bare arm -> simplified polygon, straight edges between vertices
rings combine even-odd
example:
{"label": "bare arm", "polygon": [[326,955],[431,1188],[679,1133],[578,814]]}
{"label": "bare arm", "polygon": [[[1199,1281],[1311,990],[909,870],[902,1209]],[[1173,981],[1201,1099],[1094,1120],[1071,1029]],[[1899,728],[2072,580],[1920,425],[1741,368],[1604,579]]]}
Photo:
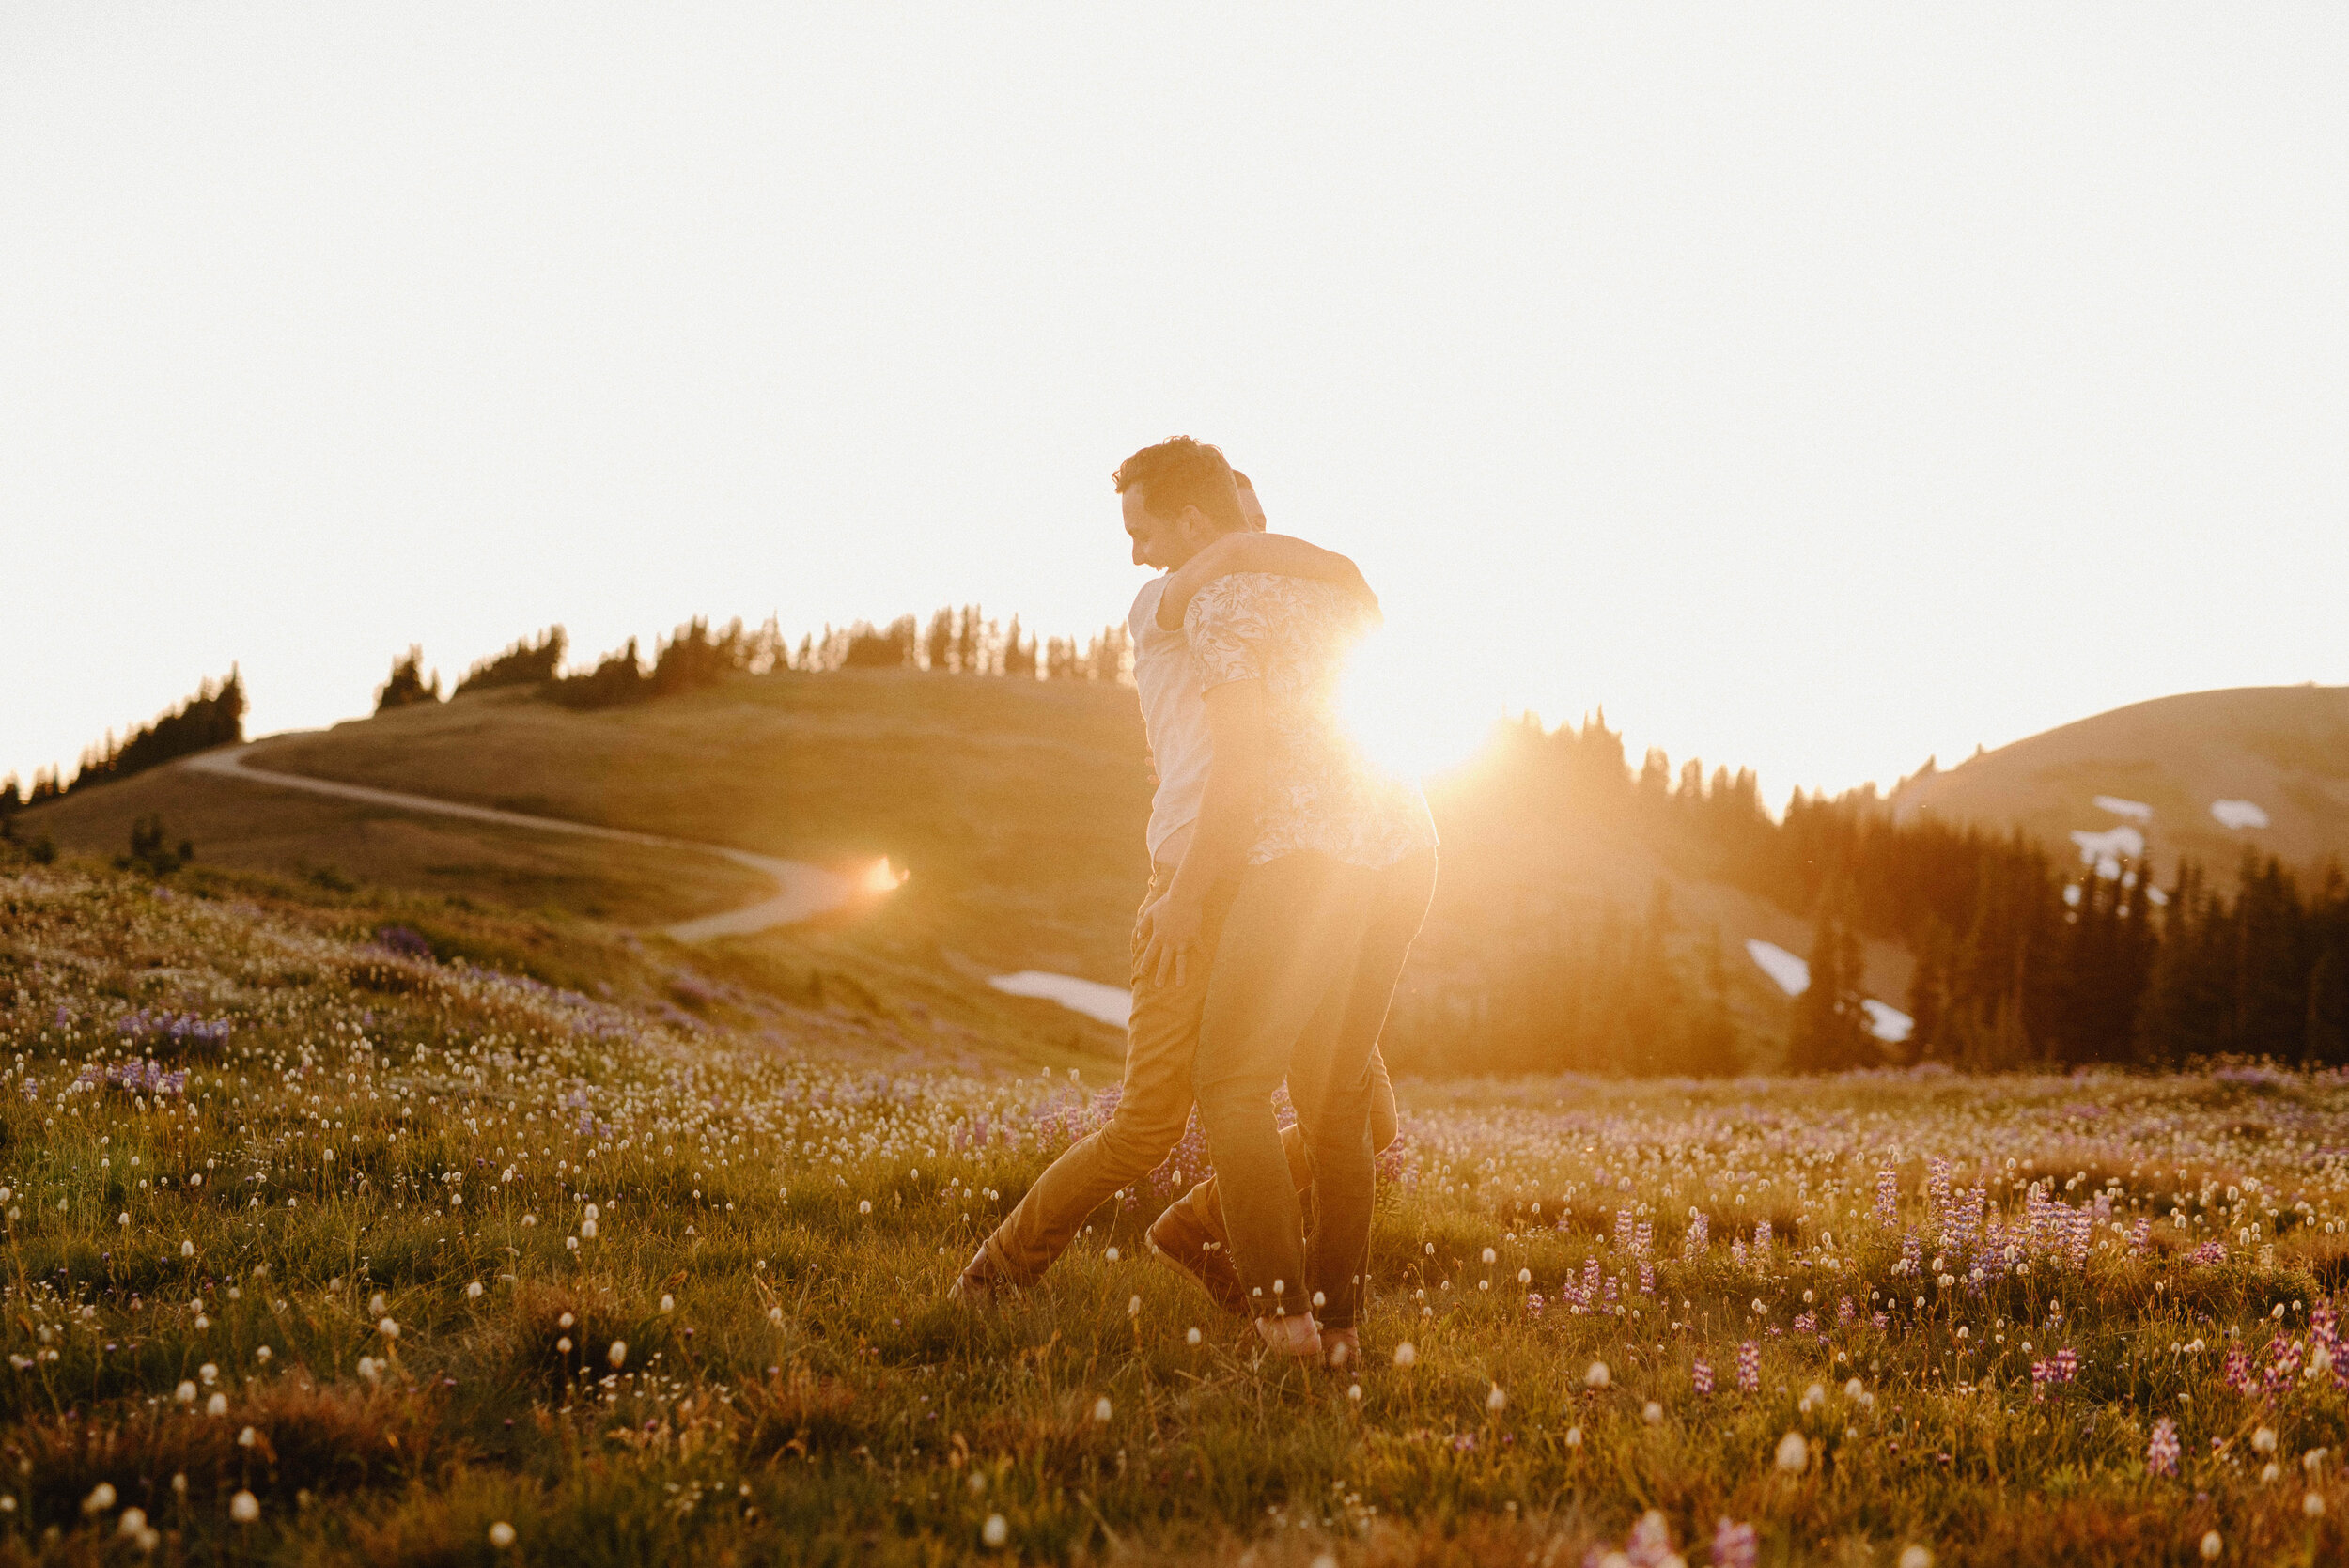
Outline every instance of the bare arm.
{"label": "bare arm", "polygon": [[1347,557],[1290,536],[1240,532],[1228,534],[1211,543],[1170,577],[1159,603],[1158,623],[1162,629],[1180,629],[1190,599],[1210,582],[1226,575],[1246,572],[1295,577],[1330,582],[1349,591],[1364,602],[1375,618],[1379,614],[1378,600],[1353,562]]}
{"label": "bare arm", "polygon": [[1208,959],[1198,948],[1208,891],[1243,868],[1253,840],[1266,768],[1266,711],[1261,680],[1245,678],[1208,689],[1204,699],[1213,751],[1200,814],[1169,891],[1142,913],[1140,924],[1144,945],[1141,970],[1159,985],[1184,984],[1190,966]]}

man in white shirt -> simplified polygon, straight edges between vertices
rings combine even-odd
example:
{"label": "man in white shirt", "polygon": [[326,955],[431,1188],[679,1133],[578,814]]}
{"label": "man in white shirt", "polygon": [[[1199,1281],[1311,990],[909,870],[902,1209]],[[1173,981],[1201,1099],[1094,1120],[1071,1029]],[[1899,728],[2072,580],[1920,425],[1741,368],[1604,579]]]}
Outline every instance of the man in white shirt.
{"label": "man in white shirt", "polygon": [[[1133,562],[1167,572],[1144,584],[1129,612],[1137,687],[1158,780],[1147,833],[1154,869],[1142,908],[1156,908],[1168,892],[1199,813],[1211,761],[1211,747],[1195,664],[1181,627],[1181,606],[1214,579],[1239,570],[1291,575],[1338,583],[1376,605],[1351,561],[1297,539],[1264,534],[1262,509],[1213,448],[1181,437],[1138,455],[1118,472]],[[954,1290],[961,1299],[982,1299],[999,1287],[1026,1285],[1040,1277],[1098,1205],[1157,1168],[1182,1138],[1192,1113],[1192,1070],[1216,932],[1232,888],[1206,895],[1200,945],[1163,977],[1142,970],[1146,934],[1138,924],[1133,945],[1133,999],[1121,1097],[1108,1125],[1072,1145],[1047,1169],[966,1265]],[[1245,1312],[1245,1303],[1224,1253],[1221,1206],[1208,1182],[1171,1206],[1152,1229],[1153,1251],[1197,1281],[1228,1310]],[[1373,1133],[1381,1148],[1394,1135],[1393,1099],[1379,1063]],[[1155,510],[1146,503],[1153,483],[1166,493],[1205,493],[1207,502]],[[1291,1136],[1292,1180],[1301,1188],[1311,1181],[1302,1143]]]}

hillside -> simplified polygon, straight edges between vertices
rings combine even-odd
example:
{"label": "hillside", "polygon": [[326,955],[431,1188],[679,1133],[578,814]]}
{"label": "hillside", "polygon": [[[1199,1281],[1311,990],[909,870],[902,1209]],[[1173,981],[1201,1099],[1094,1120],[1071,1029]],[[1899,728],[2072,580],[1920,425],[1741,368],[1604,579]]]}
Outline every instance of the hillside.
{"label": "hillside", "polygon": [[1954,769],[1926,772],[1906,783],[1891,798],[1897,815],[2021,829],[2051,845],[2080,844],[2086,852],[2149,852],[2165,877],[2183,855],[2230,876],[2247,846],[2303,868],[2330,858],[2349,862],[2349,687],[2309,686],[2217,690],[2159,698],[2099,714],[1975,756]]}
{"label": "hillside", "polygon": [[[1132,911],[1146,872],[1141,835],[1152,782],[1132,692],[1090,682],[1032,682],[876,672],[735,677],[711,690],[642,706],[583,714],[501,691],[265,741],[253,751],[254,767],[714,843],[856,870],[884,857],[911,876],[883,906],[822,930],[773,933],[723,944],[754,952],[822,952],[921,973],[971,994],[987,975],[1034,969],[1123,985]],[[195,841],[204,863],[289,877],[319,877],[558,911],[642,928],[754,897],[753,880],[717,862],[598,846],[272,791],[174,768],[75,795],[29,814],[23,829],[86,851],[118,852],[133,818],[153,812]],[[1479,912],[1538,892],[1581,905],[1612,904],[1636,918],[1664,887],[1680,941],[1720,939],[1733,1012],[1749,1042],[1775,1042],[1784,1032],[1784,994],[1745,954],[1750,939],[1805,954],[1808,922],[1739,890],[1688,875],[1635,838],[1567,819],[1524,834],[1477,820],[1473,774],[1436,793],[1447,845],[1444,887],[1407,988],[1435,991],[1479,962]],[[997,999],[1101,1053],[1116,1049],[1115,1033],[1039,1002]],[[1881,941],[1866,950],[1869,991],[1898,1005],[1906,999],[1907,955]]]}

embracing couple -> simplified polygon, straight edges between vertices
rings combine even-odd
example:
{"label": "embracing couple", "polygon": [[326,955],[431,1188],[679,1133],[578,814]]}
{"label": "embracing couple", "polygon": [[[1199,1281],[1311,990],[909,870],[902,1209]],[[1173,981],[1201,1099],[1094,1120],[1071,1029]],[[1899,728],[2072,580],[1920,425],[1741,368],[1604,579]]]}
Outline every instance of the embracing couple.
{"label": "embracing couple", "polygon": [[[1109,1124],[1070,1147],[1046,1171],[963,1270],[955,1292],[970,1300],[1036,1281],[1097,1206],[1159,1166],[1181,1139],[1195,1103],[1215,1174],[1169,1206],[1148,1232],[1153,1253],[1197,1281],[1279,1354],[1341,1365],[1360,1355],[1376,1156],[1396,1134],[1395,1102],[1377,1044],[1397,980],[1434,892],[1437,839],[1419,788],[1371,767],[1339,719],[1336,699],[1346,654],[1377,619],[1377,601],[1348,559],[1268,532],[1252,485],[1212,446],[1181,437],[1133,454],[1113,474],[1135,564],[1162,569],[1133,603],[1135,675],[1158,780],[1147,833],[1153,872],[1133,936],[1132,1005],[1122,1094]],[[1273,1095],[1285,1079],[1298,1119],[1285,1132],[1276,1125]]]}

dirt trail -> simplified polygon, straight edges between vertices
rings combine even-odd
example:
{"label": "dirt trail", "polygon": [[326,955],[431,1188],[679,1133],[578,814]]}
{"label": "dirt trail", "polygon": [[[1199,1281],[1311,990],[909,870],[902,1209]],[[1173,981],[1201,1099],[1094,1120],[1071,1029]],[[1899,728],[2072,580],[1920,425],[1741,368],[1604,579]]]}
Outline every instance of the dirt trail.
{"label": "dirt trail", "polygon": [[203,753],[179,765],[194,771],[424,814],[451,816],[502,826],[712,855],[768,876],[777,885],[776,896],[739,908],[672,924],[663,933],[681,942],[696,942],[723,936],[741,935],[813,918],[846,904],[853,890],[849,879],[810,863],[765,856],[727,846],[602,827],[257,768],[250,765],[253,744]]}

